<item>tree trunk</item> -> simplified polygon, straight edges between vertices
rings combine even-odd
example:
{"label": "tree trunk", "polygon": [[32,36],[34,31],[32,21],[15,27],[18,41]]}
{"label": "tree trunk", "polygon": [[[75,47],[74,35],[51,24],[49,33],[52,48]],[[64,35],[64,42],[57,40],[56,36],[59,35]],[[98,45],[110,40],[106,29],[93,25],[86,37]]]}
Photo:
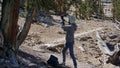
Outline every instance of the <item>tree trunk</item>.
{"label": "tree trunk", "polygon": [[17,25],[19,14],[19,0],[3,0],[2,9],[2,16],[0,24],[0,30],[1,30],[4,37],[4,42],[3,46],[4,52],[5,57],[8,57],[11,62],[12,63],[16,66],[18,67],[19,65],[16,59],[16,55],[19,47],[21,44],[25,39],[29,31],[31,25],[32,19],[34,16],[33,11],[34,11],[33,7],[27,6],[28,7],[28,11],[29,11],[26,18],[26,21],[23,28],[21,32],[18,33],[18,29]]}
{"label": "tree trunk", "polygon": [[16,47],[16,41],[17,31],[18,33],[17,28],[17,24],[19,12],[19,0],[3,0],[2,9],[2,18],[0,24],[0,28],[1,26],[0,30],[1,29],[4,36],[4,47],[3,45],[5,52],[5,56],[9,57],[10,61],[14,64],[18,66],[18,63],[15,58],[14,50]]}
{"label": "tree trunk", "polygon": [[58,9],[57,9],[60,13],[64,13],[65,12],[64,9],[64,1],[62,0],[55,0],[56,4],[58,5]]}
{"label": "tree trunk", "polygon": [[5,38],[5,42],[8,42],[5,44],[8,44],[15,45],[16,39],[17,31],[16,27],[17,29],[17,24],[19,12],[19,0],[4,0],[3,2],[2,15],[1,28]]}

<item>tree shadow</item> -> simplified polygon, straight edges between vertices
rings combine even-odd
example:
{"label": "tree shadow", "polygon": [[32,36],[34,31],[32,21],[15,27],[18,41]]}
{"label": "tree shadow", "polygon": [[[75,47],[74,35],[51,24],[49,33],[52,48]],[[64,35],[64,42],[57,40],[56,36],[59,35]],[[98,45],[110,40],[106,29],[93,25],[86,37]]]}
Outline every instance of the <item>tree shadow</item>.
{"label": "tree shadow", "polygon": [[38,64],[41,64],[41,66],[46,65],[46,64],[43,59],[39,58],[41,57],[36,57],[32,55],[22,51],[19,51],[18,54],[20,65],[21,67],[25,67],[26,68],[26,67],[31,68],[36,68],[40,65]]}
{"label": "tree shadow", "polygon": [[71,67],[61,65],[53,66],[52,66],[48,64],[47,64],[45,60],[39,57],[35,57],[35,56],[27,53],[20,50],[18,53],[20,65],[20,68],[69,68]]}

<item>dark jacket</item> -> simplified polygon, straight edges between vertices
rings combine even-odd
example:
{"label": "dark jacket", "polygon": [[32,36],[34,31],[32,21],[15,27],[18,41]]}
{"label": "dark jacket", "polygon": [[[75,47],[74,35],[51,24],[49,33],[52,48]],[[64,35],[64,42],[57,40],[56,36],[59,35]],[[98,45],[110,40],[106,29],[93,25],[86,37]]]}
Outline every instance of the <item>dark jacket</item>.
{"label": "dark jacket", "polygon": [[66,30],[66,42],[74,42],[74,34],[77,28],[77,27],[75,23],[73,23],[69,25],[63,25],[62,27],[65,32]]}

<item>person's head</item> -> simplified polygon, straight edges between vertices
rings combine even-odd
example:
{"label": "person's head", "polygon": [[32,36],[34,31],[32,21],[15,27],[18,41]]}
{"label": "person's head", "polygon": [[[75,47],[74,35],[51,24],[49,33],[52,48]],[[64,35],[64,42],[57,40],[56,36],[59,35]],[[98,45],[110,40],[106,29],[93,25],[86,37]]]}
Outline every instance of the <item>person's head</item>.
{"label": "person's head", "polygon": [[76,10],[75,6],[73,5],[72,4],[67,12],[69,15],[74,15],[74,14]]}

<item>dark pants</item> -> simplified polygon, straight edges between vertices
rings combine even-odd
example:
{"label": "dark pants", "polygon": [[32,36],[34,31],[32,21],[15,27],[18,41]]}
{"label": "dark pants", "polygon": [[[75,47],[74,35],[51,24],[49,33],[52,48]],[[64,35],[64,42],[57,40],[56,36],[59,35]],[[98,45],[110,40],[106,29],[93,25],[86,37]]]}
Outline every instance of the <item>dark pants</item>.
{"label": "dark pants", "polygon": [[76,65],[77,67],[76,57],[75,59],[73,48],[74,50],[73,44],[74,46],[74,42],[67,42],[64,47],[62,51],[63,58],[63,62],[67,61],[66,60],[66,53],[67,49],[69,49],[70,55],[73,61],[75,67]]}

